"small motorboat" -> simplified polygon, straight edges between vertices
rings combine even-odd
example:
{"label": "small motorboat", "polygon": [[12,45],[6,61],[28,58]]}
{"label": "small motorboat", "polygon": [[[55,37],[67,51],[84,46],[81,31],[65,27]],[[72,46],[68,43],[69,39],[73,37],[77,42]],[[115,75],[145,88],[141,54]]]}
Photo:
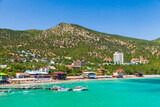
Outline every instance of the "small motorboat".
{"label": "small motorboat", "polygon": [[61,91],[70,91],[70,88],[65,88],[63,85],[62,87],[58,87],[58,89],[56,90]]}
{"label": "small motorboat", "polygon": [[58,91],[70,91],[70,89],[68,88],[59,88]]}
{"label": "small motorboat", "polygon": [[73,90],[74,91],[84,91],[88,90],[88,88],[80,86],[76,86]]}

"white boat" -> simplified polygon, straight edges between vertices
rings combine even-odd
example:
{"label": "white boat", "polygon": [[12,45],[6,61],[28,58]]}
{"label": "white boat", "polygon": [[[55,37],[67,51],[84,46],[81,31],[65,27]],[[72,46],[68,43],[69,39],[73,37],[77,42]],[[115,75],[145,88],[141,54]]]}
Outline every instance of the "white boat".
{"label": "white boat", "polygon": [[58,91],[69,91],[69,88],[59,88]]}
{"label": "white boat", "polygon": [[82,91],[84,89],[73,89],[73,91]]}
{"label": "white boat", "polygon": [[74,88],[73,91],[83,91],[88,90],[86,87],[78,86]]}

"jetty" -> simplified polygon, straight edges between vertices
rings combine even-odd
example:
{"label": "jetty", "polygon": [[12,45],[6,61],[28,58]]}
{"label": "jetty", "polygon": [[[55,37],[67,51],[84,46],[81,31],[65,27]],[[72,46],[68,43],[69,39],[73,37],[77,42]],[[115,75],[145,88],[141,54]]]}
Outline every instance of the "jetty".
{"label": "jetty", "polygon": [[23,89],[27,89],[31,90],[42,89],[55,90],[57,90],[57,88],[44,87],[10,87],[12,88],[2,87],[4,88],[0,88],[1,89],[20,89],[18,90]]}
{"label": "jetty", "polygon": [[[51,87],[53,88],[49,87],[41,87],[37,86],[39,87],[0,87],[0,90],[4,90],[8,91],[5,89],[10,89],[11,91],[11,89],[24,90],[36,90],[40,89],[51,90],[55,90],[64,89],[68,89],[68,91],[73,91],[73,89],[71,88],[65,88],[57,86]],[[85,91],[89,89],[87,88],[86,88]]]}
{"label": "jetty", "polygon": [[9,93],[12,91],[10,90],[0,90],[0,92]]}

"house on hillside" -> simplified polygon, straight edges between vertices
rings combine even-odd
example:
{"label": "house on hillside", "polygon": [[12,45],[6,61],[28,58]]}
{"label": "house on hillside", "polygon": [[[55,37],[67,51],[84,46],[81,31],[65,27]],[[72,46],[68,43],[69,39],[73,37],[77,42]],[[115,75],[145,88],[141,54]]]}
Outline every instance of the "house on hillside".
{"label": "house on hillside", "polygon": [[52,66],[48,66],[49,69],[56,69],[56,67]]}
{"label": "house on hillside", "polygon": [[0,68],[7,68],[7,65],[0,65]]}
{"label": "house on hillside", "polygon": [[148,62],[150,61],[141,59],[140,62],[140,63],[145,64],[150,63]]}
{"label": "house on hillside", "polygon": [[67,59],[71,60],[73,58],[71,57],[65,57],[65,59]]}
{"label": "house on hillside", "polygon": [[82,67],[80,66],[85,66],[87,62],[83,61],[75,61],[71,64],[74,65],[79,66]]}
{"label": "house on hillside", "polygon": [[70,69],[80,69],[82,67],[75,65],[66,65],[66,67],[68,67]]}
{"label": "house on hillside", "polygon": [[32,62],[33,61],[39,62],[39,59],[35,58],[32,58]]}
{"label": "house on hillside", "polygon": [[132,58],[131,61],[132,64],[136,64],[140,63],[140,62],[139,58]]}
{"label": "house on hillside", "polygon": [[9,61],[14,62],[20,62],[20,60],[18,59],[12,59]]}
{"label": "house on hillside", "polygon": [[103,61],[111,63],[112,61],[113,60],[109,57],[110,58],[106,57],[103,59]]}
{"label": "house on hillside", "polygon": [[50,61],[51,64],[55,64],[55,61],[53,60]]}
{"label": "house on hillside", "polygon": [[39,71],[49,73],[49,67],[47,65],[46,67],[42,67]]}
{"label": "house on hillside", "polygon": [[46,58],[42,58],[41,61],[43,62],[47,62],[47,59]]}

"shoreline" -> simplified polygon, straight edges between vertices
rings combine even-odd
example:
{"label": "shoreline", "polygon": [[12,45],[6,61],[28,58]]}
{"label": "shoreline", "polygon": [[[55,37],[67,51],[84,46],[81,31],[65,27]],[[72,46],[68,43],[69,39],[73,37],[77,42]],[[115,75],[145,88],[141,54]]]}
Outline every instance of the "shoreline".
{"label": "shoreline", "polygon": [[13,87],[20,86],[18,87],[23,86],[21,87],[25,86],[29,86],[27,85],[32,86],[40,85],[55,84],[60,84],[64,83],[77,82],[87,81],[100,80],[109,80],[124,79],[139,79],[154,78],[160,78],[160,75],[145,75],[142,77],[134,77],[130,75],[126,76],[123,77],[125,78],[112,78],[114,77],[110,78],[104,78],[90,79],[78,79],[64,80],[54,80],[46,82],[47,81],[35,82],[31,81],[31,82],[19,84],[12,84],[14,83],[8,84],[0,84],[0,87]]}

